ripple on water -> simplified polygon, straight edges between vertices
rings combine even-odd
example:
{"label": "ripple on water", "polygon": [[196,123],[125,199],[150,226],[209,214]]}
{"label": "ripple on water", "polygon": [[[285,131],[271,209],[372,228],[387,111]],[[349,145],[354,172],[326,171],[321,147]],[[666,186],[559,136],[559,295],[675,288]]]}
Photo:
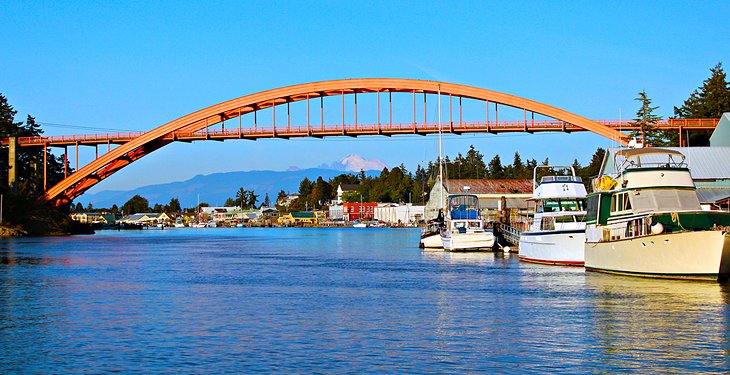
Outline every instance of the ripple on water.
{"label": "ripple on water", "polygon": [[418,250],[416,230],[281,229],[244,229],[103,232],[93,236],[8,240],[0,252],[0,373],[118,372],[290,372],[294,373],[393,372],[409,373],[538,372],[724,372],[728,366],[730,313],[727,287],[715,284],[650,280],[586,273],[580,268],[553,267],[521,263],[514,256],[488,253],[456,254]]}

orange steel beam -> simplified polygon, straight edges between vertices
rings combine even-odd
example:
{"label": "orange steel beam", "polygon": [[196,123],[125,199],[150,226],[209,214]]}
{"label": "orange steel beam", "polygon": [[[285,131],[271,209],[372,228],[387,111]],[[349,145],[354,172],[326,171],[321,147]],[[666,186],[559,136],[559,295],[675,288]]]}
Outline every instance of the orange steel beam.
{"label": "orange steel beam", "polygon": [[[525,120],[510,120],[497,123],[493,121],[469,122],[468,132],[480,132],[485,131],[491,133],[520,132],[572,131],[589,131],[584,128],[570,124],[562,125],[564,122],[557,120],[535,120],[533,114],[525,126]],[[61,147],[69,145],[97,146],[101,144],[122,144],[132,139],[128,133],[108,134],[92,134],[34,137],[17,137],[18,147]],[[199,132],[188,133],[176,132],[163,137],[167,140],[188,142],[199,140],[243,139],[272,138],[273,130],[269,127],[239,128],[228,128],[223,131],[209,130],[207,138]],[[663,130],[714,130],[719,119],[694,119],[686,125],[682,125],[679,120],[671,119],[657,123],[654,129]],[[375,124],[348,124],[345,128],[347,134],[357,134],[360,130],[371,128],[381,130],[384,135],[403,134],[399,129],[405,128],[406,124],[384,124],[379,122]],[[631,125],[629,121],[607,120],[596,120],[597,123],[622,131],[640,130],[638,126]],[[415,130],[415,134],[432,134],[437,127],[436,123],[425,123],[419,122]],[[317,137],[334,135],[325,131],[325,124],[316,129],[309,124],[306,128],[311,129],[309,136]],[[288,131],[277,130],[277,134],[292,136],[303,136],[298,129],[303,126],[290,126]],[[406,123],[410,134],[414,133],[412,123]],[[445,133],[452,132],[451,126],[442,128]],[[341,136],[342,129],[339,125],[338,130]],[[140,131],[137,136],[144,134]]]}
{"label": "orange steel beam", "polygon": [[[383,91],[449,95],[486,101],[532,111],[596,133],[622,143],[628,143],[628,137],[619,131],[586,118],[553,106],[512,95],[470,86],[442,82],[406,79],[378,78],[324,81],[302,84],[273,89],[240,97],[205,108],[181,117],[133,138],[91,162],[49,189],[39,200],[43,202],[72,200],[92,186],[130,163],[164,145],[170,139],[180,139],[175,135],[195,133],[200,130],[205,130],[227,118],[234,118],[244,114],[286,103],[305,100],[312,97],[344,95],[359,93],[375,93]],[[278,136],[273,126],[271,136]],[[133,153],[142,147],[142,153]],[[344,123],[340,130],[345,134]],[[126,156],[128,160],[120,161]]]}

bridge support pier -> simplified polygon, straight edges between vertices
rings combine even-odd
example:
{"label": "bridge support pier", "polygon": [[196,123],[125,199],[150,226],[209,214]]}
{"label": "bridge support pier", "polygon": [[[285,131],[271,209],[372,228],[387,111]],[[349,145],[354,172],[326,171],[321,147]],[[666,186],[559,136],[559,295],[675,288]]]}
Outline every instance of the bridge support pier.
{"label": "bridge support pier", "polygon": [[15,188],[17,176],[17,148],[18,146],[16,137],[9,137],[8,154],[8,187],[12,190],[16,189]]}

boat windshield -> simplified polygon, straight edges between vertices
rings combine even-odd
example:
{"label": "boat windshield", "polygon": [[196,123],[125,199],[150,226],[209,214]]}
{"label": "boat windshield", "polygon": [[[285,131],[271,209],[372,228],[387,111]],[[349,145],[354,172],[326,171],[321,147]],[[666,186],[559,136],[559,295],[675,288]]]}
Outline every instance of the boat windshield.
{"label": "boat windshield", "polygon": [[455,195],[449,197],[449,209],[452,219],[476,219],[478,215],[478,198],[474,195]]}
{"label": "boat windshield", "polygon": [[618,151],[614,157],[615,158],[614,165],[618,166],[618,171],[624,171],[628,169],[641,168],[686,168],[685,157],[682,153],[671,149],[655,148],[647,148],[643,149],[626,149]]}
{"label": "boat windshield", "polygon": [[584,211],[586,208],[585,199],[542,199],[538,205],[537,210],[538,213],[549,212],[572,211]]}

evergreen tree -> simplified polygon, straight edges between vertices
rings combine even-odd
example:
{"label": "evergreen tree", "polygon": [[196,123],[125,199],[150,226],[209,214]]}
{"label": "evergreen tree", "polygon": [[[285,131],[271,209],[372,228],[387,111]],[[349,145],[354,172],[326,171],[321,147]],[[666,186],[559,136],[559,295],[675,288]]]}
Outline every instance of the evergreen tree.
{"label": "evergreen tree", "polygon": [[165,211],[172,213],[178,213],[182,211],[181,208],[178,198],[172,198],[167,206],[167,210]]}
{"label": "evergreen tree", "polygon": [[307,197],[310,195],[313,185],[311,181],[306,177],[300,182],[299,191],[300,198],[301,197]]}
{"label": "evergreen tree", "polygon": [[586,167],[582,168],[577,172],[580,177],[582,177],[584,184],[588,186],[591,178],[598,176],[605,154],[605,150],[602,148],[598,148],[592,157],[590,163]]}
{"label": "evergreen tree", "polygon": [[264,201],[263,204],[266,207],[270,207],[271,205],[271,201],[268,192],[265,195]]}
{"label": "evergreen tree", "polygon": [[511,170],[511,174],[510,178],[520,179],[522,178],[526,178],[530,171],[526,171],[525,166],[522,161],[518,151],[515,151],[515,153]]}
{"label": "evergreen tree", "polygon": [[117,205],[115,204],[113,204],[110,210],[110,211],[112,214],[116,214],[119,213],[119,209]]}
{"label": "evergreen tree", "polygon": [[582,168],[580,163],[578,162],[577,157],[572,164],[573,170],[574,170],[577,175],[581,169]]}
{"label": "evergreen tree", "polygon": [[236,206],[243,207],[247,202],[246,203],[247,197],[247,190],[242,187],[240,187],[236,193],[236,197],[232,204],[229,206]]}
{"label": "evergreen tree", "polygon": [[487,177],[487,168],[483,160],[483,156],[480,152],[475,149],[473,145],[470,145],[470,149],[468,150],[464,159],[464,164],[461,171],[462,178],[482,179]]}
{"label": "evergreen tree", "polygon": [[75,204],[74,212],[82,212],[85,210],[80,202],[77,202],[76,206]]}
{"label": "evergreen tree", "polygon": [[633,131],[629,134],[634,137],[639,137],[642,144],[660,146],[665,144],[661,133],[655,129],[657,122],[661,120],[661,116],[652,113],[660,107],[652,107],[651,104],[652,100],[647,95],[643,89],[635,100],[641,102],[641,106],[637,111],[636,116],[631,124],[639,127],[639,131]]}
{"label": "evergreen tree", "polygon": [[[43,148],[39,147],[16,148],[16,188],[20,190],[21,194],[26,195],[33,199],[40,195],[43,191]],[[43,131],[40,126],[32,116],[28,115],[25,122],[15,122],[14,118],[17,113],[4,95],[0,94],[0,138],[11,137],[31,137],[43,135]],[[47,182],[49,187],[54,185],[63,178],[63,164],[61,160],[49,152],[47,159]],[[0,170],[8,171],[8,148],[0,148]],[[8,172],[0,173],[0,191],[6,191],[8,184]]]}
{"label": "evergreen tree", "polygon": [[497,153],[493,158],[488,165],[488,177],[492,179],[501,179],[505,178],[505,171],[500,158]]}
{"label": "evergreen tree", "polygon": [[224,203],[224,207],[240,207],[240,206],[235,199],[229,197],[229,198],[226,199]]}
{"label": "evergreen tree", "polygon": [[138,213],[142,213],[151,211],[148,200],[139,195],[135,195],[126,202],[122,207],[122,212],[126,215],[130,215]]}
{"label": "evergreen tree", "polygon": [[[703,86],[695,89],[679,108],[674,107],[674,114],[679,118],[720,118],[724,112],[730,112],[730,84],[722,67],[722,63],[718,63],[715,67],[710,69],[711,73],[710,77],[704,81]],[[688,144],[692,146],[705,146],[709,145],[709,141],[712,131],[695,131],[690,133]],[[678,136],[677,132],[673,131],[667,133],[667,138],[671,139],[676,146],[678,143]]]}
{"label": "evergreen tree", "polygon": [[288,194],[283,190],[280,190],[277,195],[277,205],[285,198],[286,198]]}

